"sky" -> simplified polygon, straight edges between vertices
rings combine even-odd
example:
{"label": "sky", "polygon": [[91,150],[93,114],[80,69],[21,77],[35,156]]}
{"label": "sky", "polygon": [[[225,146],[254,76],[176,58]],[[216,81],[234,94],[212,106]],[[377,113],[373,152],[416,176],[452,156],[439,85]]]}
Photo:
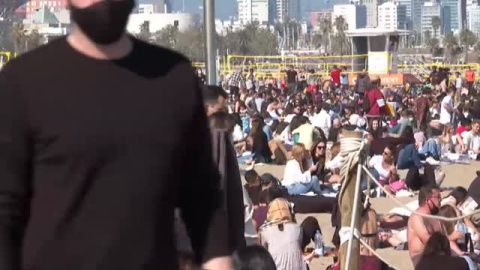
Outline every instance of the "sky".
{"label": "sky", "polygon": [[[227,19],[231,16],[236,16],[236,0],[215,0],[216,6],[216,18]],[[170,0],[171,2],[173,11],[181,11],[182,9],[183,1],[185,4],[185,11],[195,13],[203,13],[198,7],[203,6],[203,0]],[[332,7],[332,2],[339,2],[343,0],[301,0],[302,13],[319,10],[328,7]]]}

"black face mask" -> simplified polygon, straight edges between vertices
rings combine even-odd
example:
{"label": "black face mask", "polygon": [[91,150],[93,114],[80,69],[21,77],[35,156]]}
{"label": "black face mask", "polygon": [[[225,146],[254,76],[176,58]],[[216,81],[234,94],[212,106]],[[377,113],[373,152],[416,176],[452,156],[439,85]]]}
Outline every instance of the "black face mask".
{"label": "black face mask", "polygon": [[84,8],[78,8],[70,4],[71,15],[72,19],[85,34],[87,36],[94,42],[101,45],[107,45],[118,41],[124,33],[129,16],[134,7],[134,0],[105,0]]}
{"label": "black face mask", "polygon": [[430,205],[428,205],[430,211],[432,215],[437,215],[439,213],[439,209],[432,201],[433,207],[430,207]]}

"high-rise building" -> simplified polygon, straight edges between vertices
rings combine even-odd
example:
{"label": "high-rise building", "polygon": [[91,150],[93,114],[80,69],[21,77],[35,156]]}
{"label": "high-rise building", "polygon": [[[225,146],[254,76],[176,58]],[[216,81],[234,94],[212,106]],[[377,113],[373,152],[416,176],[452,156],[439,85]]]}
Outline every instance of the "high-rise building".
{"label": "high-rise building", "polygon": [[467,13],[468,23],[467,26],[469,30],[470,30],[477,35],[480,35],[480,5],[476,4],[472,4],[468,6]]}
{"label": "high-rise building", "polygon": [[406,29],[407,23],[406,6],[402,5],[397,2],[388,2],[378,6],[378,22],[379,28],[390,29],[388,30]]}
{"label": "high-rise building", "polygon": [[407,21],[406,26],[407,24],[406,29],[411,30],[412,28],[413,23],[412,18],[412,7],[413,3],[412,0],[395,0],[396,3],[397,1],[400,5],[404,5],[406,8],[406,19]]}
{"label": "high-rise building", "polygon": [[334,5],[333,18],[333,24],[335,23],[335,19],[340,16],[344,18],[349,30],[361,28],[365,28],[367,24],[367,10],[365,5],[345,4],[341,5]]}
{"label": "high-rise building", "polygon": [[451,27],[451,31],[455,32],[456,31],[463,29],[466,24],[466,0],[442,0],[441,2],[443,6],[451,8],[450,9]]}
{"label": "high-rise building", "polygon": [[325,20],[332,22],[332,19],[333,11],[319,11],[315,12],[311,12],[310,15],[310,21],[311,25],[315,28],[320,26],[321,23]]}
{"label": "high-rise building", "polygon": [[478,0],[466,0],[466,5],[467,7],[473,5],[480,5],[480,1]]}
{"label": "high-rise building", "polygon": [[411,11],[412,25],[412,29],[418,32],[420,32],[422,28],[422,9],[424,5],[424,4],[428,2],[428,0],[412,0]]}
{"label": "high-rise building", "polygon": [[137,12],[140,13],[170,13],[171,9],[170,1],[168,0],[145,0],[140,3],[137,4]]}
{"label": "high-rise building", "polygon": [[275,17],[275,0],[237,0],[238,8],[238,21],[242,24],[246,24],[255,21],[259,22],[261,24],[273,24]]}
{"label": "high-rise building", "polygon": [[367,13],[367,27],[369,28],[373,28],[377,27],[378,23],[378,7],[381,3],[382,5],[382,0],[364,0],[363,3],[366,7]]}
{"label": "high-rise building", "polygon": [[300,0],[276,0],[276,20],[281,23],[285,22],[289,20],[300,20]]}
{"label": "high-rise building", "polygon": [[[451,32],[451,28],[450,7],[446,6],[436,2],[426,2],[422,8],[421,21],[421,31],[424,35],[428,31],[431,35],[432,38],[437,38],[441,35]],[[434,29],[432,23],[432,17],[439,17],[441,23],[439,29]]]}
{"label": "high-rise building", "polygon": [[26,18],[31,18],[32,16],[35,12],[40,10],[43,6],[47,6],[50,12],[56,12],[58,11],[66,8],[68,4],[68,0],[31,0],[27,2],[26,3]]}

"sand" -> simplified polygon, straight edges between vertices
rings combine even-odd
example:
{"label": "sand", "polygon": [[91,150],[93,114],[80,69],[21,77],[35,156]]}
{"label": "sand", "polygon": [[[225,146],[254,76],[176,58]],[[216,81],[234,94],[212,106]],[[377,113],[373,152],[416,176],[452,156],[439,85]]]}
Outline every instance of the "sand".
{"label": "sand", "polygon": [[[468,188],[471,182],[475,179],[477,170],[480,170],[480,162],[474,162],[468,165],[442,165],[442,168],[446,174],[446,177],[442,185],[443,187],[450,186],[461,186]],[[390,263],[399,269],[409,270],[414,268],[408,255],[408,251],[396,251],[391,248],[384,249],[377,249],[378,253],[386,259]],[[327,246],[333,247],[330,241],[333,235],[334,229],[331,225],[330,218],[331,214],[309,214],[305,215],[301,214],[297,214],[297,218],[298,222],[302,222],[303,219],[308,216],[313,216],[317,218],[320,224]],[[378,214],[383,214],[388,213],[389,210],[397,206],[395,202],[387,198],[374,198],[372,201],[372,207],[376,210]],[[280,179],[283,179],[284,166],[258,165],[254,168],[259,174],[270,173]],[[323,270],[333,263],[333,259],[330,257],[322,257],[324,258],[314,259],[310,266],[310,270]],[[410,198],[399,198],[404,204],[417,199],[415,196]],[[246,167],[241,166],[243,170]]]}

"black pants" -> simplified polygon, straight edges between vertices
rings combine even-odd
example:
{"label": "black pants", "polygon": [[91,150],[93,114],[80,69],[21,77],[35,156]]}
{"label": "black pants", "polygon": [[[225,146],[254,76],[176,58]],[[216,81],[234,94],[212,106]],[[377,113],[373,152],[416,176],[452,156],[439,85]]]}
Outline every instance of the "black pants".
{"label": "black pants", "polygon": [[418,168],[414,167],[410,168],[405,179],[407,187],[414,191],[418,191],[421,187],[429,185],[429,186],[436,185],[435,176],[435,171],[432,165],[428,164],[424,164],[424,173],[425,174],[421,175]]}
{"label": "black pants", "polygon": [[469,96],[472,96],[473,95],[474,87],[474,82],[467,82],[468,89],[469,93]]}
{"label": "black pants", "polygon": [[315,235],[317,230],[319,230],[321,234],[322,232],[320,226],[317,219],[313,217],[309,216],[302,222],[301,227],[303,232],[302,245],[302,250],[306,250],[304,249],[309,245],[311,241],[314,242],[315,240]]}
{"label": "black pants", "polygon": [[314,196],[310,196],[294,195],[296,196],[291,196],[287,199],[295,204],[295,213],[306,213],[308,214],[313,213],[332,213],[334,206],[338,203],[335,198],[325,197],[321,195]]}

